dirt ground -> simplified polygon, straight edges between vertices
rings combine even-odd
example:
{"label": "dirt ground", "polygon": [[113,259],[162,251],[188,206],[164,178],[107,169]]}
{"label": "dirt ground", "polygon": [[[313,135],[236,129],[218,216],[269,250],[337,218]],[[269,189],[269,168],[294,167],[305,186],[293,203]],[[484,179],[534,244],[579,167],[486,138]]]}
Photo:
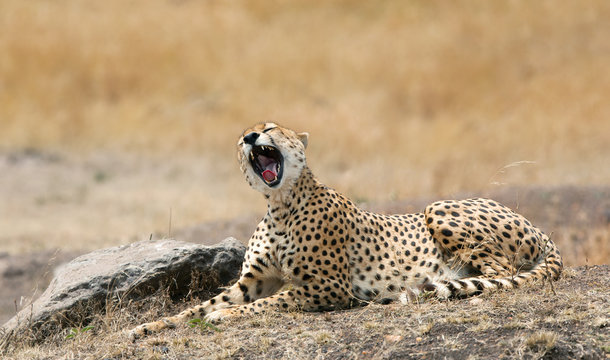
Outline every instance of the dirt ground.
{"label": "dirt ground", "polygon": [[551,287],[547,284],[537,283],[512,291],[484,295],[468,299],[442,302],[430,300],[404,305],[397,304],[383,305],[374,304],[350,310],[321,313],[272,313],[232,320],[220,324],[214,329],[203,327],[190,328],[186,326],[160,333],[133,343],[127,340],[125,330],[142,321],[158,317],[167,312],[175,312],[193,303],[173,303],[163,296],[131,304],[110,314],[99,314],[89,325],[93,327],[86,332],[83,324],[74,324],[75,337],[67,338],[70,329],[59,330],[43,343],[31,346],[16,338],[2,349],[6,359],[190,359],[194,358],[219,359],[505,359],[601,359],[610,357],[610,265],[567,268],[562,278]]}

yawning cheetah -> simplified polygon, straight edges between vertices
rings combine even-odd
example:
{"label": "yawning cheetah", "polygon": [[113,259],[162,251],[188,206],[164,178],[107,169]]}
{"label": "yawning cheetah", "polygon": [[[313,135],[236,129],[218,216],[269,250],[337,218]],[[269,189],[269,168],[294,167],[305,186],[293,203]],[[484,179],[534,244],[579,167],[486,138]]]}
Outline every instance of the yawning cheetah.
{"label": "yawning cheetah", "polygon": [[[267,212],[250,239],[240,278],[234,285],[202,304],[172,317],[139,326],[130,333],[135,338],[200,316],[210,321],[273,309],[314,311],[349,307],[353,300],[388,301],[399,298],[405,299],[424,291],[441,298],[464,297],[502,288],[510,289],[532,279],[558,279],[562,270],[561,256],[553,242],[525,218],[493,200],[479,199],[441,201],[429,205],[423,213],[396,215],[375,214],[358,208],[352,201],[318,181],[306,164],[305,150],[309,134],[295,132],[272,123],[265,123],[246,130],[238,142],[238,158],[242,172],[250,186],[264,195],[268,202]],[[278,292],[287,282],[293,284],[293,289]]]}

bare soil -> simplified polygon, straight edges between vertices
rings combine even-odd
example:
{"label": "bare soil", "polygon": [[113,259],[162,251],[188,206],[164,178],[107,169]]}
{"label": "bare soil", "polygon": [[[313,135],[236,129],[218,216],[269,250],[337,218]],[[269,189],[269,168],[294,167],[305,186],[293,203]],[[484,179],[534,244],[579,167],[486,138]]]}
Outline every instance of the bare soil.
{"label": "bare soil", "polygon": [[[5,358],[54,359],[190,359],[194,358],[217,359],[512,359],[602,359],[610,356],[610,265],[567,268],[561,280],[551,288],[549,284],[536,283],[513,291],[501,292],[463,300],[449,301],[426,300],[419,303],[382,305],[374,304],[350,310],[321,313],[273,313],[232,320],[218,324],[218,330],[181,326],[132,343],[128,341],[124,330],[140,322],[182,309],[200,300],[174,303],[161,293],[152,299],[126,304],[112,313],[96,316],[89,324],[94,328],[67,339],[68,329],[50,335],[45,343],[35,345],[13,338],[3,348]],[[75,332],[84,328],[84,324],[75,324]]]}

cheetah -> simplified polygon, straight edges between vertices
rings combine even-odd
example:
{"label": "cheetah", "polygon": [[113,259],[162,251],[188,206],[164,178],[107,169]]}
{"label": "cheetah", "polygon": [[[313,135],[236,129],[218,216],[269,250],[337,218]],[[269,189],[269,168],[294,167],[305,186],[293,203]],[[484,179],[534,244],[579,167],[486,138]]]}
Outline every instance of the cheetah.
{"label": "cheetah", "polygon": [[[422,293],[442,299],[461,298],[501,289],[512,289],[534,279],[558,280],[563,267],[560,253],[553,242],[525,218],[493,200],[485,199],[451,200],[436,202],[426,207],[423,213],[391,215],[376,214],[360,209],[349,199],[318,181],[306,164],[305,149],[308,143],[308,134],[296,132],[273,123],[263,123],[246,130],[237,143],[240,168],[250,186],[264,195],[268,203],[267,212],[250,238],[239,280],[218,295],[175,316],[138,326],[129,333],[133,339],[200,317],[212,322],[248,314],[256,314],[274,309],[288,311],[296,310],[317,311],[347,308],[355,304],[375,301],[385,303],[395,300],[409,301]],[[288,283],[291,288],[280,291]]]}

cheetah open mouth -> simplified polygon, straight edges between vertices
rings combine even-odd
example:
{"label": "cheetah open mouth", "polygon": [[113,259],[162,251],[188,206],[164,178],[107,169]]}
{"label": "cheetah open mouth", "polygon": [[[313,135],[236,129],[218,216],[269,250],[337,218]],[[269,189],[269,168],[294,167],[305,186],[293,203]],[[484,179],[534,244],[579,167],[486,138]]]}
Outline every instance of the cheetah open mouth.
{"label": "cheetah open mouth", "polygon": [[280,183],[283,173],[283,157],[280,151],[274,147],[270,146],[266,146],[253,146],[249,156],[251,165],[254,170],[269,187],[273,187]]}

